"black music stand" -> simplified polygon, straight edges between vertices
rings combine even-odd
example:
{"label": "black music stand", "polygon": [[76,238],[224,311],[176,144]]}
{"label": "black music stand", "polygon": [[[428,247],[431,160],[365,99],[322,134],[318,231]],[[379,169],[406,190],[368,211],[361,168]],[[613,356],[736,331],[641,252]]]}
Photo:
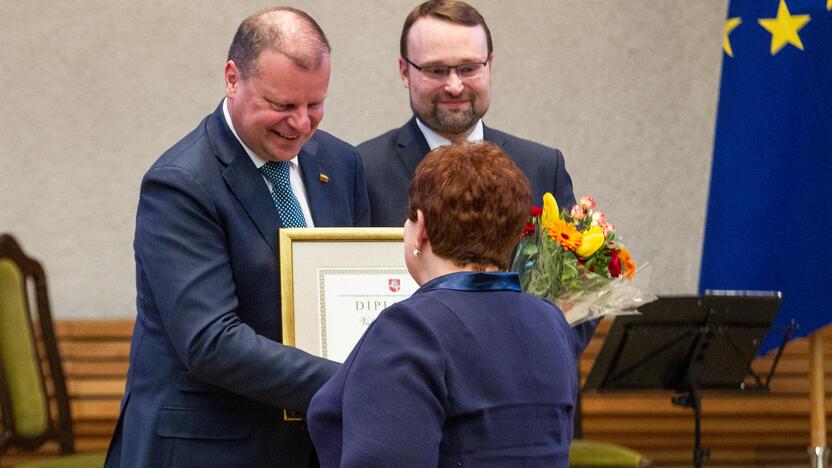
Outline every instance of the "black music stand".
{"label": "black music stand", "polygon": [[[751,370],[751,363],[770,328],[780,304],[782,295],[778,292],[734,291],[713,291],[701,296],[660,297],[657,301],[638,308],[641,314],[616,317],[584,385],[584,391],[599,391],[667,390],[683,394],[672,397],[673,404],[693,408],[695,420],[693,464],[698,468],[709,454],[708,449],[701,447],[701,390],[767,390],[783,348],[793,328],[787,330],[767,377],[763,380]],[[748,375],[755,379],[751,385],[744,383]]]}

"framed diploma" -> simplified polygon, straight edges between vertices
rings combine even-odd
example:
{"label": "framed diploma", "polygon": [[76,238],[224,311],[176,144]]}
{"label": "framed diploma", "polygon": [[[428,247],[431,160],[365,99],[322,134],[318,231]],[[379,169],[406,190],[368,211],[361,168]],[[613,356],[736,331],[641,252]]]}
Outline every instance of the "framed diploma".
{"label": "framed diploma", "polygon": [[289,228],[279,230],[283,343],[300,348],[312,354],[339,362],[344,361],[367,328],[384,308],[409,296],[419,287],[408,273],[404,261],[403,228]]}

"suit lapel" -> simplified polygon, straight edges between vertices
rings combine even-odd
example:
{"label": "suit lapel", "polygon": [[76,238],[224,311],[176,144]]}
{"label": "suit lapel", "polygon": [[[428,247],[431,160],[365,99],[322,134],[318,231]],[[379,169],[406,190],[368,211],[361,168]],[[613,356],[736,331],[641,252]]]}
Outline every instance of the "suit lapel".
{"label": "suit lapel", "polygon": [[331,226],[335,224],[334,214],[331,208],[338,205],[330,199],[329,180],[333,175],[329,165],[318,153],[319,146],[317,141],[314,137],[302,147],[298,158],[305,190],[311,213],[315,226]]}
{"label": "suit lapel", "polygon": [[506,142],[505,137],[497,133],[488,127],[483,123],[483,139],[487,141],[491,142],[499,146],[502,151],[506,152],[505,146]]}
{"label": "suit lapel", "polygon": [[409,179],[413,178],[416,168],[421,161],[430,150],[426,140],[419,129],[414,115],[414,117],[398,131],[397,148],[398,157],[408,172]]}
{"label": "suit lapel", "polygon": [[223,175],[225,181],[230,190],[238,200],[273,252],[277,253],[277,231],[280,224],[273,202],[261,175],[225,122],[221,106],[207,119],[207,132],[216,157],[226,165]]}

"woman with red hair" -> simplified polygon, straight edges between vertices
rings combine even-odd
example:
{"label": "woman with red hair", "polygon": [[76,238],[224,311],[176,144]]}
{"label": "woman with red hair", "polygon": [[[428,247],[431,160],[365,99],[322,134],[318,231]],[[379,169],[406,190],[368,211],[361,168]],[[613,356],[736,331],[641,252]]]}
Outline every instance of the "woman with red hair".
{"label": "woman with red hair", "polygon": [[578,387],[576,359],[590,337],[595,324],[582,327],[580,336],[575,334],[555,305],[521,291],[517,274],[506,272],[512,252],[526,223],[531,203],[529,184],[524,175],[497,146],[485,142],[436,148],[421,162],[410,185],[408,210],[404,230],[405,259],[410,274],[421,287],[411,297],[384,310],[366,332],[339,371],[313,398],[308,415],[309,429],[323,467],[567,467],[573,415]]}

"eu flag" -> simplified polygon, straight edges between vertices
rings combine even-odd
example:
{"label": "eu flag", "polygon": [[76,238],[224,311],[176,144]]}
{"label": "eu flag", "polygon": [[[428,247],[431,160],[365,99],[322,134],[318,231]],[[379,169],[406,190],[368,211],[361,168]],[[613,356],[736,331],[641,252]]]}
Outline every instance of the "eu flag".
{"label": "eu flag", "polygon": [[723,63],[700,282],[700,289],[777,290],[783,292],[783,301],[772,331],[761,346],[761,354],[777,347],[783,330],[794,319],[798,325],[797,336],[805,336],[832,321],[832,145],[832,0],[731,0],[725,27]]}

